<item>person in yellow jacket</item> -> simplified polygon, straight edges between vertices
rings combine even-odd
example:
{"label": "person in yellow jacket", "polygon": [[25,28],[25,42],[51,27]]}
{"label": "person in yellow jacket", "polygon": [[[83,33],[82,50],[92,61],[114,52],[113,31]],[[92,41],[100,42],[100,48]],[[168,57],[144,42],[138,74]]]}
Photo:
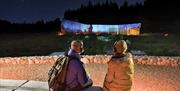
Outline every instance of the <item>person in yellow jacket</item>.
{"label": "person in yellow jacket", "polygon": [[132,55],[131,53],[126,53],[127,47],[127,45],[125,41],[123,40],[119,40],[114,43],[114,47],[113,49],[114,55],[113,55],[108,63],[108,71],[105,78],[104,83],[103,90],[106,91],[131,91],[132,86],[133,82],[134,74],[134,65]]}

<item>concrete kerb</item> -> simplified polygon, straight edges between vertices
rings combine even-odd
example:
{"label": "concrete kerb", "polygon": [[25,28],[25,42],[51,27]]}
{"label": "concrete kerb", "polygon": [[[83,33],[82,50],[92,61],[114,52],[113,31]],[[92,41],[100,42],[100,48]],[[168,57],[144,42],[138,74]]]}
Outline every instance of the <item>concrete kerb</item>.
{"label": "concrete kerb", "polygon": [[[37,81],[33,81],[29,80],[31,81],[23,80],[8,80],[0,79],[0,91],[49,91],[48,87],[48,83],[46,82]],[[102,88],[97,86],[93,86],[93,87],[88,88],[82,91],[102,91]]]}
{"label": "concrete kerb", "polygon": [[23,80],[8,80],[0,79],[0,91],[48,91],[48,83],[46,82],[37,81],[33,81],[29,80],[31,81]]}

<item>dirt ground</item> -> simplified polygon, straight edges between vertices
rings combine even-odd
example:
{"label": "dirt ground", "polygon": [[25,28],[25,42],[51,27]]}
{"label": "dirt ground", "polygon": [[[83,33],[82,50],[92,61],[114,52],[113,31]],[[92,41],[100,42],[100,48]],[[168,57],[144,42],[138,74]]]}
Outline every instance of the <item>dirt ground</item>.
{"label": "dirt ground", "polygon": [[[171,67],[169,66],[157,66],[149,65],[135,64],[135,79],[132,91],[180,91],[180,66]],[[47,81],[47,73],[49,69],[52,66],[49,64],[45,64],[37,65],[33,64],[21,65],[22,64],[16,65],[7,65],[9,64],[3,65],[1,63],[0,68],[0,79],[11,79],[34,80]],[[89,73],[92,78],[94,82],[94,86],[101,86],[102,88],[103,84],[104,78],[107,71],[107,65],[103,64],[89,64],[85,65],[85,66],[88,73]]]}

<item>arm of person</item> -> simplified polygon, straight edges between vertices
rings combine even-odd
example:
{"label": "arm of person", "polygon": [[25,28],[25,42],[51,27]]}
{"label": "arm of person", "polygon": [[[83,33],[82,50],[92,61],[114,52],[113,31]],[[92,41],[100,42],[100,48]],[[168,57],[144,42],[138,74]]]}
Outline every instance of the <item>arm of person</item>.
{"label": "arm of person", "polygon": [[89,80],[83,85],[83,89],[84,88],[91,86],[92,86],[93,82],[91,79],[87,79]]}
{"label": "arm of person", "polygon": [[77,62],[76,69],[77,67],[77,75],[78,81],[83,88],[88,86],[92,85],[93,82],[92,81],[87,75],[85,70],[82,64]]}
{"label": "arm of person", "polygon": [[113,77],[115,73],[114,71],[115,69],[114,70],[112,66],[112,62],[111,60],[108,64],[108,73],[106,74],[105,81],[109,83],[111,83],[113,79]]}

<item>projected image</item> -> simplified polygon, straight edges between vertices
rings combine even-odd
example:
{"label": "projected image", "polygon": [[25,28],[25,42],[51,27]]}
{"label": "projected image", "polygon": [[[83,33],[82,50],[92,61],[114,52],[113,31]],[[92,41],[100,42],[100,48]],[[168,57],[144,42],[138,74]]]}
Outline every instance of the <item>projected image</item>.
{"label": "projected image", "polygon": [[128,24],[116,25],[108,25],[92,24],[85,24],[77,22],[67,20],[63,20],[61,26],[61,28],[62,32],[69,33],[80,33],[84,34],[95,33],[100,33],[115,34],[133,35],[139,35],[140,33],[141,23]]}

